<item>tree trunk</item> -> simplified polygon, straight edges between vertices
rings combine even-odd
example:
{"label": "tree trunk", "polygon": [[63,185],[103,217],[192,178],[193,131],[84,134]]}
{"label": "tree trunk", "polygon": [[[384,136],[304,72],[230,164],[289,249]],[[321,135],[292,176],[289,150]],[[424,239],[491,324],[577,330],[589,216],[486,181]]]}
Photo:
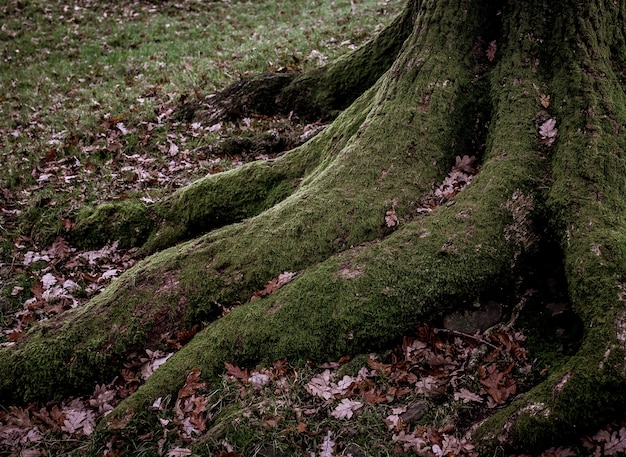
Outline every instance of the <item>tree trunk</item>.
{"label": "tree trunk", "polygon": [[[37,325],[13,347],[0,349],[0,398],[7,402],[50,398],[59,393],[89,391],[95,382],[104,382],[132,350],[155,347],[163,333],[211,321],[109,417],[137,411],[181,387],[190,369],[199,368],[208,380],[222,373],[224,361],[246,365],[282,358],[324,360],[386,348],[421,322],[438,320],[450,311],[491,300],[506,300],[528,268],[528,260],[542,256],[541,246],[556,239],[561,257],[547,260],[564,267],[571,304],[586,326],[579,352],[551,372],[550,377],[482,424],[473,435],[486,448],[504,445],[534,450],[598,426],[617,417],[626,405],[626,312],[626,271],[625,170],[626,85],[625,2],[602,0],[511,1],[465,0],[411,0],[404,14],[364,49],[313,73],[273,81],[274,105],[324,118],[352,103],[317,137],[280,157],[200,180],[152,207],[124,203],[86,211],[78,225],[81,238],[131,234],[126,243],[142,245],[148,256],[84,307]],[[481,169],[469,186],[448,203],[429,212],[418,211],[422,199],[445,177],[458,155],[478,156]],[[215,104],[193,112],[214,119],[238,114],[234,100],[245,98],[245,109],[262,109],[269,92],[247,81],[216,97]],[[291,283],[264,298],[250,302],[253,293],[285,271],[298,273]],[[223,307],[236,309],[218,320]],[[391,212],[398,224],[384,221]]]}

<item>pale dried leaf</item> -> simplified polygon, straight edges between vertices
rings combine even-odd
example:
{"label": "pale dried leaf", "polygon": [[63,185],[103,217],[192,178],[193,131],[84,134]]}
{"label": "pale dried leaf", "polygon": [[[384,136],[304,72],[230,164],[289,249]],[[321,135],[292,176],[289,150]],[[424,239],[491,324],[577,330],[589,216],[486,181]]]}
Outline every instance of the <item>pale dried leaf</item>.
{"label": "pale dried leaf", "polygon": [[332,435],[331,431],[328,431],[323,441],[319,446],[320,451],[320,457],[333,457],[334,453],[334,449],[335,443],[332,439]]}
{"label": "pale dried leaf", "polygon": [[117,393],[115,389],[109,389],[104,385],[96,385],[94,392],[92,396],[89,400],[89,405],[95,408],[97,408],[100,413],[105,413],[113,409],[113,406],[109,403],[114,400]]}
{"label": "pale dried leaf", "polygon": [[117,277],[119,273],[118,270],[119,269],[113,268],[115,269],[110,269],[104,272],[101,277],[102,280],[105,280]]}
{"label": "pale dried leaf", "polygon": [[252,386],[256,388],[257,389],[259,389],[268,384],[269,384],[270,380],[269,376],[267,374],[261,373],[254,371],[256,372],[253,372],[248,380]]}
{"label": "pale dried leaf", "polygon": [[163,397],[158,397],[153,403],[151,406],[151,409],[156,411],[160,411],[164,410],[165,406],[166,406],[166,402],[163,401]]}
{"label": "pale dried leaf", "polygon": [[541,139],[543,143],[549,146],[553,144],[556,138],[558,133],[558,129],[556,127],[556,120],[552,118],[546,121],[540,126],[539,133]]}
{"label": "pale dried leaf", "polygon": [[350,376],[345,375],[337,384],[330,383],[333,388],[333,394],[344,395],[349,389],[353,383],[357,381],[356,379]]}
{"label": "pale dried leaf", "polygon": [[[20,442],[23,444],[29,443],[33,443],[41,441],[44,437],[43,435],[37,427],[33,427],[21,438]],[[23,451],[20,455],[20,457],[24,455]]]}
{"label": "pale dried leaf", "polygon": [[384,420],[390,430],[398,430],[401,426],[402,422],[400,416],[407,411],[407,405],[403,405],[405,406],[394,408],[392,410],[392,414],[388,416]]}
{"label": "pale dried leaf", "polygon": [[465,388],[461,388],[459,391],[454,393],[454,400],[457,401],[461,399],[463,403],[467,403],[472,401],[480,403],[484,401],[483,398]]}
{"label": "pale dried leaf", "polygon": [[340,403],[331,413],[332,416],[338,419],[351,419],[354,413],[363,406],[363,403],[345,398],[340,402]]}
{"label": "pale dried leaf", "polygon": [[390,228],[397,226],[399,221],[394,208],[390,210],[388,211],[387,211],[385,216],[385,220],[386,226]]}
{"label": "pale dried leaf", "polygon": [[177,447],[172,449],[168,452],[167,457],[184,457],[189,456],[193,453],[190,449],[180,448],[182,447]]}
{"label": "pale dried leaf", "polygon": [[397,442],[404,443],[411,446],[418,452],[424,448],[427,444],[425,440],[421,437],[416,436],[414,433],[407,434],[405,431],[401,431],[396,435],[392,435],[392,440]]}
{"label": "pale dried leaf", "polygon": [[92,411],[86,410],[71,409],[66,411],[65,412],[65,419],[61,428],[62,430],[71,434],[75,434],[82,429],[83,434],[88,435],[92,433],[95,425],[95,418]]}
{"label": "pale dried leaf", "polygon": [[330,370],[326,370],[322,373],[314,377],[306,384],[305,388],[311,395],[319,397],[325,400],[327,400],[333,397],[332,388],[330,385]]}
{"label": "pale dried leaf", "polygon": [[[160,351],[154,351],[146,350],[146,351],[150,358],[141,368],[141,375],[144,380],[146,380],[164,363],[174,354],[172,353],[166,354]],[[146,359],[142,359],[143,362]]]}
{"label": "pale dried leaf", "polygon": [[49,262],[50,260],[49,256],[47,255],[41,255],[40,253],[36,253],[32,251],[29,251],[25,254],[24,259],[24,265],[28,265],[35,262],[42,261]]}
{"label": "pale dried leaf", "polygon": [[53,286],[58,282],[57,278],[52,274],[50,273],[46,273],[41,279],[42,284],[44,289],[49,289]]}
{"label": "pale dried leaf", "polygon": [[437,380],[431,376],[425,376],[416,383],[416,392],[426,395],[437,389],[439,385]]}

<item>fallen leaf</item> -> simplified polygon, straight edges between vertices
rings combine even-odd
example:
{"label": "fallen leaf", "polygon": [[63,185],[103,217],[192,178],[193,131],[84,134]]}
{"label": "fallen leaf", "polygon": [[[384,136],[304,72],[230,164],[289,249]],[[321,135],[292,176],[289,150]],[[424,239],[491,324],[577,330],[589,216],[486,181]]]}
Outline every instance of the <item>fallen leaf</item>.
{"label": "fallen leaf", "polygon": [[179,391],[178,394],[178,399],[189,397],[197,393],[197,391],[205,389],[206,385],[207,384],[200,380],[201,372],[199,369],[194,369],[189,372],[185,384]]}
{"label": "fallen leaf", "polygon": [[392,209],[386,212],[385,219],[386,226],[389,228],[393,227],[397,225],[398,225],[399,221],[394,208],[392,208]]}
{"label": "fallen leaf", "polygon": [[363,406],[363,403],[344,398],[341,402],[331,413],[332,416],[338,419],[351,419],[354,413]]}
{"label": "fallen leaf", "polygon": [[268,282],[262,290],[256,291],[250,299],[250,301],[254,301],[266,296],[278,290],[293,280],[297,273],[291,272],[283,272],[282,274]]}
{"label": "fallen leaf", "polygon": [[250,372],[246,369],[242,369],[239,367],[224,361],[224,365],[226,369],[226,374],[232,376],[237,380],[247,382],[250,377]]}
{"label": "fallen leaf", "polygon": [[334,453],[334,449],[335,443],[332,439],[332,435],[331,431],[328,431],[323,441],[319,446],[320,451],[320,457],[333,457]]}
{"label": "fallen leaf", "polygon": [[556,127],[556,120],[552,118],[546,121],[540,126],[539,133],[542,143],[548,146],[552,145],[556,139],[558,133],[558,129]]}
{"label": "fallen leaf", "polygon": [[467,403],[471,401],[475,402],[479,402],[479,403],[484,401],[483,398],[478,395],[471,392],[467,389],[465,388],[461,388],[459,392],[455,392],[454,395],[454,400],[457,401],[461,399],[463,403]]}
{"label": "fallen leaf", "polygon": [[274,415],[270,415],[266,417],[261,421],[261,425],[265,428],[269,430],[277,428],[281,420],[279,416]]}
{"label": "fallen leaf", "polygon": [[325,400],[328,400],[333,397],[332,389],[330,385],[330,370],[326,370],[322,373],[314,377],[306,384],[305,388],[311,395],[319,397]]}
{"label": "fallen leaf", "polygon": [[89,410],[83,410],[71,409],[65,412],[65,419],[61,428],[61,430],[71,434],[75,434],[81,430],[84,435],[88,435],[92,433],[95,426],[95,417],[93,412]]}
{"label": "fallen leaf", "polygon": [[270,383],[270,378],[267,374],[261,373],[254,371],[251,375],[248,381],[249,381],[252,386],[257,389],[261,389],[262,387]]}
{"label": "fallen leaf", "polygon": [[499,371],[496,365],[491,365],[485,370],[484,368],[478,371],[481,376],[480,383],[487,388],[487,392],[497,404],[503,404],[510,396],[515,394],[517,386],[515,379],[507,376],[514,365],[512,362],[505,370]]}
{"label": "fallen leaf", "polygon": [[193,453],[190,449],[180,448],[182,447],[177,447],[172,449],[168,452],[167,457],[184,457],[189,456]]}

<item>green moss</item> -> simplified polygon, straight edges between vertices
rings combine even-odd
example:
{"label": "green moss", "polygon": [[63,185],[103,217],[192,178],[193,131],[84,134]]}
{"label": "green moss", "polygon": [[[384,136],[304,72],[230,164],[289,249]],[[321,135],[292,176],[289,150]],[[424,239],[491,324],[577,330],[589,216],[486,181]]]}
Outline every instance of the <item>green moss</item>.
{"label": "green moss", "polygon": [[[211,213],[230,217],[231,210],[247,220],[226,226],[158,254],[126,273],[115,285],[65,324],[63,349],[50,360],[45,376],[51,376],[48,394],[56,383],[78,385],[82,376],[95,380],[129,348],[146,344],[156,325],[169,329],[177,322],[208,322],[215,318],[216,303],[229,305],[247,302],[254,292],[284,271],[302,272],[292,284],[267,299],[249,303],[211,325],[163,368],[124,408],[142,403],[160,391],[180,384],[186,370],[200,365],[209,377],[220,372],[224,359],[245,363],[282,357],[324,359],[388,346],[425,317],[433,318],[451,308],[469,303],[494,284],[506,289],[511,279],[510,265],[511,247],[503,236],[503,228],[512,223],[505,203],[517,189],[532,192],[534,177],[543,164],[538,156],[526,155],[534,141],[534,125],[527,115],[505,122],[512,103],[517,111],[530,111],[535,106],[520,103],[521,96],[531,87],[532,79],[512,88],[506,106],[498,105],[482,172],[453,205],[414,219],[409,210],[446,174],[459,145],[471,142],[450,113],[456,107],[470,107],[477,96],[484,107],[485,84],[468,91],[475,65],[467,36],[450,35],[436,53],[425,48],[418,56],[419,75],[410,72],[402,77],[393,69],[336,120],[334,124],[308,144],[267,164],[259,163],[206,179],[179,192],[165,205],[149,209],[173,225],[167,242],[194,234],[198,227],[211,228]],[[105,206],[81,217],[104,229],[115,223],[145,218],[145,208],[128,202],[118,206]],[[402,224],[390,235],[383,218],[395,199]],[[484,20],[477,11],[471,18],[451,16],[446,20],[462,22],[458,28],[480,30]],[[75,361],[71,374],[52,374],[73,351]],[[124,327],[110,349],[105,332],[115,326]],[[18,378],[45,363],[32,361],[13,373]],[[428,91],[428,103],[423,108],[415,107],[416,92]],[[32,339],[30,356],[10,349],[12,356],[29,358],[42,349]],[[36,383],[27,383],[18,395],[37,396]],[[409,51],[397,63],[398,68],[414,57]],[[297,188],[290,187],[298,176],[304,177]],[[93,350],[99,347],[108,347],[104,354]],[[167,324],[155,324],[159,315]],[[94,363],[101,367],[88,374]],[[175,222],[183,227],[176,233]]]}
{"label": "green moss", "polygon": [[293,110],[308,119],[333,118],[341,111],[350,106],[357,98],[374,85],[379,78],[391,67],[403,44],[412,31],[416,2],[407,2],[403,11],[396,19],[374,38],[352,52],[341,57],[320,68],[305,73],[295,78],[281,92],[275,102],[286,112]]}
{"label": "green moss", "polygon": [[124,200],[126,201],[105,204],[94,207],[85,207],[77,214],[76,224],[71,233],[71,240],[74,245],[84,248],[92,248],[96,249],[114,241],[119,241],[122,248],[127,248],[143,244],[154,226],[154,222],[149,205],[137,200]]}

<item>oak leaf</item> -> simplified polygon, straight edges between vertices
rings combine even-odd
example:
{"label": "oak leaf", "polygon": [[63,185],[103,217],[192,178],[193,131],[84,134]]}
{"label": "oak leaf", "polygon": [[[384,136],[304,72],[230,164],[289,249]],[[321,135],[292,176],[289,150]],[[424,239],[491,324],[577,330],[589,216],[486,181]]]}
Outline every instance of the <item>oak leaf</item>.
{"label": "oak leaf", "polygon": [[66,411],[65,416],[61,430],[71,434],[75,434],[80,431],[85,435],[89,435],[92,433],[95,426],[95,417],[93,411],[88,410],[69,409],[71,410]]}
{"label": "oak leaf", "polygon": [[179,390],[178,394],[178,398],[180,399],[192,396],[199,390],[203,390],[206,386],[206,385],[200,378],[201,373],[199,369],[194,369],[190,371],[187,377],[185,385]]}
{"label": "oak leaf", "polygon": [[328,431],[323,441],[319,446],[320,451],[321,449],[320,457],[333,457],[334,453],[334,449],[335,443],[332,439],[332,432]]}
{"label": "oak leaf", "polygon": [[473,393],[465,388],[461,388],[459,392],[454,393],[454,401],[463,400],[463,403],[467,403],[472,401],[475,402],[483,402],[483,398],[478,395]]}
{"label": "oak leaf", "polygon": [[333,396],[332,389],[330,385],[330,370],[326,370],[322,373],[314,377],[306,384],[305,388],[311,395],[319,397],[325,400],[330,400]]}
{"label": "oak leaf", "polygon": [[540,126],[539,133],[542,143],[550,147],[555,141],[558,134],[558,130],[556,127],[556,120],[552,118],[547,120]]}
{"label": "oak leaf", "polygon": [[226,374],[232,376],[237,380],[245,382],[249,380],[250,376],[249,370],[245,369],[242,369],[239,367],[224,361],[224,365],[226,369]]}
{"label": "oak leaf", "polygon": [[340,403],[331,413],[332,416],[338,419],[351,419],[354,413],[363,406],[363,403],[345,398],[340,402]]}
{"label": "oak leaf", "polygon": [[250,299],[250,301],[254,301],[266,296],[278,290],[293,280],[297,273],[293,272],[289,272],[285,271],[275,278],[268,282],[262,290],[256,291]]}

